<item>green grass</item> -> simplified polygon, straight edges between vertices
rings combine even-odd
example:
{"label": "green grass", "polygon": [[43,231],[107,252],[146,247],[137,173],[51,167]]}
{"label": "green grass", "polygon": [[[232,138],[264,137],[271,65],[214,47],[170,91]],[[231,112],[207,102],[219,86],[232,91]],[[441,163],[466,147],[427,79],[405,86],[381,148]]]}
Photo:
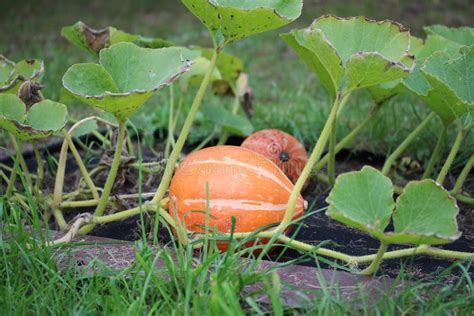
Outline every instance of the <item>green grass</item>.
{"label": "green grass", "polygon": [[[299,307],[285,305],[279,279],[272,273],[287,264],[282,263],[270,269],[260,270],[250,264],[246,264],[231,250],[226,253],[220,253],[216,250],[214,241],[198,255],[194,256],[191,247],[177,247],[172,243],[165,247],[151,247],[141,241],[135,243],[135,262],[125,269],[113,269],[99,259],[93,260],[86,266],[79,266],[74,262],[69,266],[58,266],[57,262],[64,254],[77,252],[89,244],[77,243],[62,249],[43,248],[40,241],[34,241],[33,235],[38,236],[39,226],[38,217],[28,215],[21,209],[14,206],[8,211],[0,201],[0,214],[3,224],[0,229],[0,315],[15,315],[34,314],[39,315],[74,314],[83,315],[108,314],[128,315],[145,314],[185,315],[296,314],[318,314],[347,315],[356,313],[365,315],[392,314],[425,314],[434,315],[450,313],[466,315],[472,312],[474,301],[472,281],[463,264],[456,264],[426,281],[415,280],[402,269],[395,284],[404,284],[401,288],[394,287],[385,292],[374,295],[360,288],[351,299],[343,298],[341,287],[324,284],[320,290],[309,291],[293,290],[297,295],[314,294],[314,298],[303,300]],[[268,294],[268,304],[257,301],[258,295],[250,295],[244,291],[245,286],[257,283],[263,284],[262,290],[256,294]],[[450,278],[451,269],[461,270],[459,278],[453,282]],[[33,233],[25,231],[20,223],[32,224]],[[306,255],[307,260],[313,260],[316,266],[321,258]],[[164,262],[158,270],[154,264],[159,261]],[[37,211],[33,207],[31,215]],[[248,254],[252,250],[243,250]]]}

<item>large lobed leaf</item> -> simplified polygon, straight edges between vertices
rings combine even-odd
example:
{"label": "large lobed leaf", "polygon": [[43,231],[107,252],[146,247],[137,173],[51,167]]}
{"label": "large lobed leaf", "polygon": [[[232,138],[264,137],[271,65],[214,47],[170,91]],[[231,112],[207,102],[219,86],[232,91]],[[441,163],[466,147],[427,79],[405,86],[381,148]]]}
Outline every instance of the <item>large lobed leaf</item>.
{"label": "large lobed leaf", "polygon": [[239,40],[248,36],[278,28],[291,22],[300,16],[303,4],[303,0],[182,0],[183,4],[206,26],[214,38],[222,37],[224,44]]}
{"label": "large lobed leaf", "polygon": [[64,87],[85,103],[95,106],[113,114],[121,120],[127,119],[155,92],[177,80],[181,74],[189,70],[192,63],[186,58],[190,56],[187,51],[177,47],[157,49],[142,48],[130,43],[119,43],[100,51],[100,64],[79,64],[71,66],[62,78]]}
{"label": "large lobed leaf", "polygon": [[369,233],[380,238],[381,238],[385,229],[389,223],[394,206],[393,195],[393,187],[390,179],[384,176],[374,168],[365,166],[361,171],[352,172],[339,176],[333,189],[327,199],[329,206],[326,214],[330,217],[345,224]]}
{"label": "large lobed leaf", "polygon": [[[333,189],[327,199],[329,206],[327,215],[334,219],[352,227],[365,231],[378,238],[390,243],[401,244],[442,244],[451,242],[459,238],[460,234],[457,226],[456,217],[458,210],[455,199],[450,196],[448,192],[432,180],[414,181],[409,183],[397,200],[396,207],[394,214],[393,186],[390,180],[379,171],[371,167],[365,167],[360,171],[347,173],[339,176]],[[394,232],[384,232],[393,213]]]}
{"label": "large lobed leaf", "polygon": [[400,244],[410,243],[411,244],[444,244],[454,241],[459,238],[460,234],[457,226],[456,217],[458,213],[458,209],[455,199],[450,196],[448,192],[432,180],[425,180],[421,181],[414,181],[409,183],[397,200],[396,210],[393,216],[394,226],[394,233],[389,233],[386,238],[389,242]]}
{"label": "large lobed leaf", "polygon": [[33,105],[27,113],[25,105],[15,94],[0,94],[0,126],[20,139],[24,141],[34,139],[47,138],[64,127],[67,121],[67,110],[65,105],[48,100],[44,100]]}
{"label": "large lobed leaf", "polygon": [[468,47],[467,46],[460,49],[460,57],[453,59],[451,54],[444,51],[437,52],[427,59],[421,69],[421,72],[430,86],[427,95],[419,95],[419,97],[437,113],[446,125],[466,114],[474,111],[474,46]]}
{"label": "large lobed leaf", "polygon": [[330,94],[334,96],[339,92],[346,93],[361,88],[370,87],[406,77],[415,67],[414,58],[410,54],[411,37],[409,31],[402,28],[399,24],[389,21],[376,22],[363,17],[340,18],[332,15],[328,15],[315,20],[309,28],[291,31],[290,33],[282,34],[282,37],[310,67],[320,78],[323,84]]}

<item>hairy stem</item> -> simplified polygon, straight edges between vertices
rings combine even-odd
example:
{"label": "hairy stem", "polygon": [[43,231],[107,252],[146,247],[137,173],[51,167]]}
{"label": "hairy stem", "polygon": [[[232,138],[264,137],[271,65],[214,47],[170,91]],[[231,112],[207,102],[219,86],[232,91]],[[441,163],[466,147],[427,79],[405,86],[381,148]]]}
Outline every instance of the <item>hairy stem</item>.
{"label": "hairy stem", "polygon": [[470,172],[474,165],[474,155],[471,155],[470,159],[468,161],[461,172],[458,178],[452,191],[450,192],[453,194],[457,194],[461,192],[463,184]]}
{"label": "hairy stem", "polygon": [[[382,107],[381,105],[376,105],[373,109],[369,114],[369,116],[361,123],[356,127],[335,146],[335,154],[339,153],[342,150],[350,145],[361,132],[363,130],[372,122],[376,115]],[[314,170],[318,173],[329,161],[330,155],[328,153],[315,165]]]}
{"label": "hairy stem", "polygon": [[168,158],[170,153],[171,144],[171,140],[173,137],[173,131],[174,133],[173,126],[173,120],[174,116],[173,112],[174,108],[174,92],[173,83],[170,87],[170,95],[169,106],[168,127],[168,135],[166,144],[165,149],[165,158]]}
{"label": "hairy stem", "polygon": [[436,180],[436,182],[442,185],[457,154],[459,150],[462,141],[463,135],[463,130],[461,127],[449,154],[447,159],[444,164]]}
{"label": "hairy stem", "polygon": [[41,155],[38,149],[38,147],[36,141],[32,141],[32,145],[34,152],[35,157],[37,164],[37,176],[35,186],[36,184],[36,189],[39,190],[41,186],[41,184],[44,178],[44,171],[43,160],[41,159]]}
{"label": "hairy stem", "polygon": [[151,203],[156,203],[161,200],[162,200],[169,186],[175,167],[192,126],[193,122],[201,104],[209,83],[216,64],[219,53],[219,50],[216,48],[212,57],[208,71],[203,80],[196,96],[193,102],[189,113],[184,124],[175,146],[171,153],[163,175],[162,179],[154,197]]}
{"label": "hairy stem", "polygon": [[[94,213],[94,216],[103,216],[108,200],[109,196],[111,192],[117,175],[121,160],[124,141],[126,129],[126,123],[122,121],[119,124],[119,133],[116,147],[112,164],[99,202]],[[96,226],[93,224],[84,227],[78,232],[81,234],[86,234],[90,232]]]}
{"label": "hairy stem", "polygon": [[360,272],[360,274],[365,275],[371,275],[375,273],[378,269],[382,260],[383,260],[383,256],[386,252],[388,248],[389,244],[390,243],[384,242],[386,241],[381,240],[381,244],[379,249],[375,256],[374,260],[372,262],[367,268]]}
{"label": "hairy stem", "polygon": [[328,118],[319,138],[307,163],[296,183],[290,195],[284,217],[278,228],[278,232],[279,234],[283,233],[290,224],[293,219],[295,209],[297,200],[304,185],[311,174],[311,171],[320,158],[327,143],[332,127],[335,122],[336,116],[340,105],[347,102],[348,95],[341,99],[341,95],[338,95],[335,100]]}
{"label": "hairy stem", "polygon": [[337,136],[336,134],[337,130],[337,117],[336,119],[333,125],[332,125],[329,142],[329,156],[328,171],[328,175],[329,183],[330,187],[333,187],[335,183],[335,166],[336,160],[335,162],[336,151],[335,146],[336,148]]}
{"label": "hairy stem", "polygon": [[388,175],[392,166],[399,157],[426,127],[431,119],[435,117],[435,113],[431,112],[418,126],[416,129],[411,132],[408,136],[399,146],[387,159],[383,167],[382,172],[384,175]]}
{"label": "hairy stem", "polygon": [[440,153],[445,141],[447,133],[447,129],[444,125],[443,127],[438,138],[438,140],[428,164],[426,169],[424,173],[423,174],[422,179],[426,179],[430,177],[437,162],[438,162]]}

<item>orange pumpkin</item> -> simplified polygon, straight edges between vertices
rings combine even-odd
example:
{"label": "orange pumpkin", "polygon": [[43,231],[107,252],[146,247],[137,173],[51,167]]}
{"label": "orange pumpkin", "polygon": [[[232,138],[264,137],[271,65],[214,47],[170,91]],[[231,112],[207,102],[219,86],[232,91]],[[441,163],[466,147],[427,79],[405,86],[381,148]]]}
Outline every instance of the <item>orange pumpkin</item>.
{"label": "orange pumpkin", "polygon": [[265,130],[259,131],[246,138],[245,141],[240,146],[254,151],[263,155],[273,161],[276,165],[280,167],[283,171],[294,184],[297,181],[308,160],[308,155],[303,145],[294,137],[282,131],[274,129],[269,129]]}
{"label": "orange pumpkin", "polygon": [[[288,199],[293,188],[293,184],[274,163],[263,156],[245,148],[234,146],[216,146],[201,150],[190,155],[181,163],[172,180],[170,187],[170,194],[169,211],[172,216],[177,217],[191,232],[204,232],[206,203],[206,187],[208,187],[209,215],[209,229],[215,228],[222,233],[230,233],[232,226],[232,216],[236,219],[234,232],[252,232],[263,226],[281,222],[285,212]],[[305,202],[301,196],[297,200],[295,218],[300,217],[304,211]],[[227,249],[226,242],[218,243],[218,247],[222,250]]]}

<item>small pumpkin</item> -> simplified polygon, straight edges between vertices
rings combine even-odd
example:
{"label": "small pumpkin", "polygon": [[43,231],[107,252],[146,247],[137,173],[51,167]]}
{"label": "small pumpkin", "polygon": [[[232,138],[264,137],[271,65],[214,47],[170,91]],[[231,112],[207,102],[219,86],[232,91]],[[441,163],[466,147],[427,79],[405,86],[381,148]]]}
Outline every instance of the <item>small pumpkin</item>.
{"label": "small pumpkin", "polygon": [[241,147],[252,150],[268,158],[281,168],[281,169],[294,184],[297,181],[308,160],[308,155],[303,145],[294,137],[282,131],[275,129],[269,129],[256,132],[248,137],[241,145]]}
{"label": "small pumpkin", "polygon": [[[169,213],[176,218],[192,232],[205,232],[206,188],[208,186],[209,216],[209,229],[215,228],[222,233],[231,233],[233,216],[236,220],[234,232],[252,232],[266,225],[277,223],[282,221],[293,185],[278,167],[264,156],[247,149],[235,146],[215,146],[198,151],[190,155],[181,163],[172,180],[170,187]],[[299,217],[304,213],[305,202],[301,196],[297,200],[295,218]],[[224,241],[217,245],[222,251],[228,247]]]}

